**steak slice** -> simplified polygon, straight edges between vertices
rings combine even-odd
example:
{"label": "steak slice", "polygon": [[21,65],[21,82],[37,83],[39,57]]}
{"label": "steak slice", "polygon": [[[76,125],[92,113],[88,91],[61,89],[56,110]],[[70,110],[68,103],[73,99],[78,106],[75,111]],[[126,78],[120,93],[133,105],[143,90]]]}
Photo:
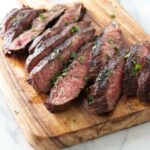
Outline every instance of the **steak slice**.
{"label": "steak slice", "polygon": [[47,26],[48,25],[52,26],[53,25],[53,21],[58,19],[60,15],[64,12],[65,8],[63,5],[58,5],[60,6],[56,6],[50,10],[44,13],[41,13],[33,22],[31,29],[30,29],[26,31],[20,35],[15,39],[14,40],[11,44],[8,49],[9,53],[20,53],[24,52],[27,47],[28,44],[32,42],[32,40],[44,31],[44,30]]}
{"label": "steak slice", "polygon": [[112,111],[115,107],[121,95],[122,91],[122,83],[123,71],[125,62],[124,57],[124,51],[122,51],[109,61],[107,65],[101,70],[97,78],[96,77],[96,81],[91,87],[90,85],[89,94],[86,101],[85,102],[86,109],[87,109],[91,112],[97,114],[101,114]]}
{"label": "steak slice", "polygon": [[139,100],[144,101],[148,101],[149,103],[150,99],[150,55],[148,55],[146,59],[146,61],[144,67],[142,67],[141,73],[139,78],[138,81],[138,85],[137,96]]}
{"label": "steak slice", "polygon": [[5,54],[10,54],[9,50],[8,52],[7,49],[10,45],[14,39],[15,38],[23,32],[29,28],[30,28],[32,22],[35,18],[36,17],[38,16],[38,12],[37,10],[29,9],[28,10],[24,10],[19,12],[16,16],[10,23],[10,27],[8,31],[6,33],[4,39],[4,43],[3,47]]}
{"label": "steak slice", "polygon": [[[129,53],[127,55],[129,56],[126,61],[124,72],[123,83],[123,94],[126,96],[131,97],[136,96],[138,86],[137,81],[140,74],[141,67],[143,64],[145,59],[149,52],[149,49],[144,45],[146,44],[135,44],[137,45],[133,45],[130,49]],[[147,44],[148,46],[148,43]]]}
{"label": "steak slice", "polygon": [[84,44],[88,42],[93,38],[95,30],[94,29],[89,27],[90,28],[83,29],[82,27],[81,31],[71,37],[65,41],[66,42],[57,47],[56,48],[50,55],[46,57],[36,65],[30,73],[29,76],[29,82],[37,91],[48,92],[51,88],[53,83],[52,82],[56,77],[62,70],[64,66],[68,61],[72,52],[77,52],[80,47]]}
{"label": "steak slice", "polygon": [[3,37],[5,33],[10,27],[9,22],[10,24],[11,20],[13,20],[18,13],[23,10],[30,9],[32,9],[28,7],[24,7],[20,9],[18,9],[16,8],[11,10],[9,13],[7,13],[4,19],[1,24],[1,27],[0,36]]}
{"label": "steak slice", "polygon": [[61,32],[65,27],[66,26],[72,23],[74,23],[80,20],[84,14],[85,10],[84,12],[84,8],[82,4],[80,3],[76,3],[76,4],[67,10],[66,11],[60,18],[56,24],[55,26],[50,29],[49,28],[39,36],[36,38],[35,39],[29,48],[29,53],[32,54],[34,50],[34,49],[38,44],[40,41],[46,39],[48,37],[53,36]]}
{"label": "steak slice", "polygon": [[99,72],[105,65],[114,54],[116,50],[117,51],[122,48],[123,44],[122,40],[122,36],[121,31],[117,23],[116,22],[112,22],[104,31],[104,33],[100,36],[98,37],[92,50],[91,53],[90,62],[89,60],[90,65],[89,74],[89,78],[91,81],[95,81],[95,79],[97,76]]}
{"label": "steak slice", "polygon": [[69,37],[75,33],[73,32],[76,32],[78,30],[84,29],[84,28],[89,26],[90,24],[90,22],[83,22],[76,24],[72,24],[68,26],[59,34],[51,37],[45,40],[37,46],[33,54],[32,54],[28,57],[26,61],[27,71],[30,72],[31,72],[31,71],[40,61],[41,60],[50,54],[53,48],[57,46],[63,42]]}
{"label": "steak slice", "polygon": [[67,72],[65,73],[67,74],[61,74],[63,75],[59,77],[55,85],[52,89],[49,97],[45,103],[46,108],[52,112],[55,112],[60,111],[66,109],[69,104],[78,96],[84,87],[85,87],[86,83],[85,77],[87,76],[89,67],[88,62],[90,54],[91,48],[92,50],[93,43],[87,43],[81,50],[81,51],[77,57],[72,63],[69,67]]}

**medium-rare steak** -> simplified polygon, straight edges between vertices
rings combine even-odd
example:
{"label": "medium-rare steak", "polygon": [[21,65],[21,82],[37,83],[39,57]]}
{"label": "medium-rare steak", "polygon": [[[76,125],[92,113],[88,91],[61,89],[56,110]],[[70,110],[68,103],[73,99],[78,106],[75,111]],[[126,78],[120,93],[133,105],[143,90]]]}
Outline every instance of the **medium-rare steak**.
{"label": "medium-rare steak", "polygon": [[62,31],[65,27],[66,26],[72,23],[74,23],[80,20],[84,14],[85,11],[83,10],[85,10],[82,4],[80,3],[76,3],[76,4],[67,10],[66,11],[60,18],[56,24],[55,26],[50,29],[48,29],[34,40],[29,49],[29,53],[32,54],[34,50],[34,49],[40,41],[46,39],[48,37],[53,36],[59,33],[61,32],[59,31]]}
{"label": "medium-rare steak", "polygon": [[37,46],[33,54],[29,55],[29,56],[26,61],[27,71],[30,72],[31,72],[31,71],[40,61],[41,60],[50,54],[53,48],[54,48],[63,42],[69,37],[75,33],[79,30],[81,30],[90,25],[90,22],[83,22],[76,24],[72,24],[68,26],[59,34],[51,37],[45,40],[41,43],[38,45]]}
{"label": "medium-rare steak", "polygon": [[89,74],[89,78],[91,81],[95,81],[95,79],[97,76],[101,68],[104,68],[102,67],[106,65],[109,60],[114,55],[115,51],[117,51],[122,48],[123,43],[122,40],[122,36],[121,31],[117,23],[116,22],[112,22],[104,31],[105,32],[101,35],[103,36],[99,36],[96,41],[91,53],[91,57],[89,62],[90,64]]}
{"label": "medium-rare steak", "polygon": [[143,69],[142,67],[141,72],[139,79],[138,80],[138,85],[137,96],[139,100],[144,101],[148,101],[149,103],[150,99],[150,55],[148,55],[146,59],[146,61],[144,67],[142,65]]}
{"label": "medium-rare steak", "polygon": [[63,72],[63,74],[59,77],[51,91],[49,97],[45,103],[46,108],[52,112],[55,112],[60,111],[66,109],[69,104],[79,95],[82,89],[84,89],[84,88],[86,84],[86,79],[88,72],[89,65],[88,62],[93,43],[87,43],[82,49],[81,47],[81,51],[77,57],[67,69],[66,68],[67,72]]}
{"label": "medium-rare steak", "polygon": [[114,110],[115,107],[121,95],[122,91],[122,83],[123,71],[125,62],[124,57],[124,51],[120,52],[118,53],[120,54],[116,54],[114,58],[112,58],[100,72],[96,79],[96,82],[91,86],[90,87],[87,99],[84,104],[85,104],[86,108],[87,109],[91,112],[97,114],[101,114]]}
{"label": "medium-rare steak", "polygon": [[28,10],[24,10],[19,12],[13,20],[12,19],[10,23],[10,27],[9,29],[6,33],[4,39],[4,43],[3,47],[5,54],[9,54],[11,52],[7,51],[7,49],[10,45],[14,39],[15,38],[23,32],[29,28],[30,28],[31,25],[33,20],[38,16],[38,12],[37,10],[29,9]]}
{"label": "medium-rare steak", "polygon": [[24,7],[20,9],[15,8],[17,9],[13,9],[7,14],[6,15],[4,19],[1,24],[0,36],[3,37],[5,33],[10,27],[9,22],[10,24],[11,19],[12,21],[18,13],[23,10],[30,9],[32,9],[28,7]]}
{"label": "medium-rare steak", "polygon": [[26,49],[28,44],[36,37],[44,31],[44,30],[47,26],[48,24],[51,28],[53,26],[53,22],[55,19],[56,21],[58,17],[59,18],[60,15],[64,12],[65,8],[63,5],[58,5],[60,6],[56,6],[50,10],[44,13],[41,13],[33,22],[31,29],[28,30],[23,33],[16,38],[11,44],[7,50],[8,51],[10,52],[8,53],[20,53],[24,52],[25,49],[28,50]]}
{"label": "medium-rare steak", "polygon": [[[124,71],[123,84],[123,93],[124,95],[129,97],[136,96],[138,86],[137,81],[140,74],[141,67],[143,64],[145,59],[149,52],[149,51],[148,47],[145,46],[145,44],[135,44],[137,45],[133,45],[130,49],[129,53],[126,55],[128,56],[126,62]],[[146,44],[148,45],[148,43]]]}
{"label": "medium-rare steak", "polygon": [[83,26],[81,30],[81,31],[71,37],[65,41],[66,42],[60,45],[61,46],[56,47],[52,53],[37,64],[30,73],[29,76],[29,82],[37,91],[48,92],[51,88],[53,84],[52,82],[56,77],[62,70],[64,66],[68,61],[70,59],[71,53],[76,52],[77,52],[80,47],[84,44],[88,42],[93,38],[95,30],[94,29],[89,27],[90,28],[83,29]]}

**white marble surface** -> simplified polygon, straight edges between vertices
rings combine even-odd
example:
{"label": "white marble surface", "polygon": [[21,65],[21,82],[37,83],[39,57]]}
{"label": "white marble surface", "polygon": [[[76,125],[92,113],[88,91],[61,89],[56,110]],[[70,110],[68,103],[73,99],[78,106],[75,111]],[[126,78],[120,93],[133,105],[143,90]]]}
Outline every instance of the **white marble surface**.
{"label": "white marble surface", "polygon": [[[86,142],[82,144],[69,148],[65,149],[68,150],[121,150],[150,150],[150,141],[149,143],[150,135],[150,123],[147,123],[142,125],[125,130],[108,135],[97,139],[92,141]],[[3,150],[33,150],[28,144],[17,125],[5,101],[4,97],[0,90],[0,149]],[[150,34],[150,0],[118,0],[126,9],[137,21],[144,29],[144,30]],[[2,0],[0,6],[0,18],[2,18],[6,12],[17,5],[15,0]],[[56,1],[62,2],[64,1],[62,0],[58,0]],[[70,0],[64,0],[66,2],[70,2]]]}

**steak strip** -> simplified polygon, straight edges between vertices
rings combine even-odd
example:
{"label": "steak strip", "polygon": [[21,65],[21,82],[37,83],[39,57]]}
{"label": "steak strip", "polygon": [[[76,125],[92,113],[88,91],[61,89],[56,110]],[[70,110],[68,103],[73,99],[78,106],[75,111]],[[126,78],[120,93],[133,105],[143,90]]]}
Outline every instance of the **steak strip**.
{"label": "steak strip", "polygon": [[52,112],[56,112],[61,111],[67,108],[67,107],[80,93],[84,88],[86,84],[86,78],[88,73],[88,69],[89,67],[88,62],[93,43],[87,43],[81,50],[81,51],[77,57],[72,63],[67,70],[68,70],[66,74],[63,75],[65,76],[60,76],[57,81],[55,85],[52,89],[49,97],[45,103],[45,105],[49,111],[50,110]]}
{"label": "steak strip", "polygon": [[138,81],[138,85],[137,96],[140,101],[145,101],[149,102],[150,100],[150,54],[149,54],[146,59],[146,61],[144,67],[142,67],[141,73],[139,78]]}
{"label": "steak strip", "polygon": [[123,71],[125,62],[124,55],[124,51],[122,51],[117,53],[114,58],[111,59],[108,63],[100,72],[97,78],[96,77],[96,81],[91,87],[90,85],[89,94],[87,98],[87,101],[84,102],[86,109],[87,109],[91,112],[97,114],[101,114],[114,110],[115,107],[121,95],[122,91],[122,83]]}
{"label": "steak strip", "polygon": [[122,40],[122,36],[121,31],[117,23],[116,22],[112,22],[109,26],[105,28],[104,33],[100,36],[98,37],[92,50],[89,63],[90,63],[89,75],[89,79],[92,81],[95,81],[95,79],[97,76],[99,72],[105,65],[110,60],[108,59],[112,58],[115,52],[122,48],[123,44]]}
{"label": "steak strip", "polygon": [[7,50],[10,45],[15,38],[23,32],[29,28],[30,28],[31,25],[33,20],[38,16],[38,12],[39,11],[30,9],[28,10],[24,10],[18,13],[14,19],[10,22],[10,27],[8,31],[6,33],[4,39],[4,43],[3,47],[5,54],[10,54],[12,53],[8,50]]}
{"label": "steak strip", "polygon": [[90,22],[83,22],[81,23],[80,24],[76,26],[77,25],[72,24],[68,26],[59,34],[51,37],[45,40],[37,46],[33,54],[32,54],[28,57],[26,61],[27,71],[30,72],[31,72],[31,71],[40,61],[41,60],[50,54],[53,48],[57,46],[63,42],[69,37],[74,34],[74,29],[73,32],[72,31],[71,33],[72,29],[76,28],[78,29],[82,28],[83,25],[84,28],[90,25]]}
{"label": "steak strip", "polygon": [[80,3],[76,3],[73,7],[69,8],[61,17],[54,27],[50,28],[52,29],[47,29],[46,31],[36,38],[35,39],[29,48],[29,53],[32,54],[35,48],[41,40],[43,40],[51,36],[53,36],[61,32],[65,27],[66,26],[72,23],[79,21],[82,17],[84,13],[84,9],[82,4]]}
{"label": "steak strip", "polygon": [[52,85],[52,82],[56,77],[62,70],[64,66],[68,61],[72,52],[76,52],[81,46],[92,39],[94,35],[94,31],[96,31],[92,28],[90,28],[84,29],[84,27],[82,27],[81,31],[76,34],[65,41],[65,43],[59,46],[47,57],[46,57],[35,66],[33,70],[30,72],[29,77],[29,83],[38,91],[47,92],[51,89]]}
{"label": "steak strip", "polygon": [[128,57],[125,65],[123,81],[123,94],[126,96],[131,97],[136,96],[138,85],[137,81],[139,77],[140,73],[141,67],[145,61],[147,54],[148,56],[149,51],[148,46],[147,48],[148,44],[144,43],[143,44],[139,44],[133,45],[130,49],[129,54],[128,52],[129,57]]}
{"label": "steak strip", "polygon": [[58,8],[58,6],[56,6],[50,10],[44,13],[42,13],[33,21],[32,28],[26,31],[16,38],[12,43],[8,49],[10,52],[15,53],[20,53],[24,52],[24,51],[27,47],[28,44],[32,42],[32,40],[38,36],[38,35],[42,33],[49,23],[51,27],[53,25],[53,21],[58,19],[59,16],[64,12],[65,8],[64,6],[60,6],[60,4]]}

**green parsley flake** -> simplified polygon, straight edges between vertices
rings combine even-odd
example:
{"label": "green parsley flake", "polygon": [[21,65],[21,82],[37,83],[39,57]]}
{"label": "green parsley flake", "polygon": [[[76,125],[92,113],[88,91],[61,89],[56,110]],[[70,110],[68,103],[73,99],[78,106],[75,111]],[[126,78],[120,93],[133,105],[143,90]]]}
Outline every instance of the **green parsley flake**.
{"label": "green parsley flake", "polygon": [[134,69],[133,67],[131,74],[134,76],[137,75],[135,74],[141,70],[141,64],[139,64],[134,60],[132,60],[133,65]]}
{"label": "green parsley flake", "polygon": [[72,27],[71,30],[70,30],[72,34],[73,34],[80,31],[80,27],[76,25]]}
{"label": "green parsley flake", "polygon": [[108,40],[108,41],[110,44],[114,44],[114,40],[113,39],[109,37]]}
{"label": "green parsley flake", "polygon": [[115,14],[111,14],[110,17],[112,19],[114,19],[116,17]]}
{"label": "green parsley flake", "polygon": [[92,103],[93,101],[93,97],[90,95],[89,94],[87,98],[88,102],[88,103]]}
{"label": "green parsley flake", "polygon": [[119,48],[118,47],[114,47],[115,52],[116,51],[119,51]]}
{"label": "green parsley flake", "polygon": [[65,22],[64,25],[67,26],[70,24],[67,22]]}
{"label": "green parsley flake", "polygon": [[73,61],[77,56],[78,55],[74,52],[72,52],[70,56],[70,57]]}
{"label": "green parsley flake", "polygon": [[86,83],[88,82],[89,78],[88,76],[85,76],[84,79]]}
{"label": "green parsley flake", "polygon": [[79,57],[79,61],[82,65],[84,62],[84,57],[82,56]]}
{"label": "green parsley flake", "polygon": [[132,54],[128,53],[123,57],[126,59],[130,57],[131,55]]}
{"label": "green parsley flake", "polygon": [[17,116],[19,113],[19,112],[15,110],[14,112]]}
{"label": "green parsley flake", "polygon": [[43,14],[39,14],[40,19],[43,21],[45,21],[45,20],[47,17]]}
{"label": "green parsley flake", "polygon": [[68,71],[68,68],[65,68],[62,72],[61,76],[62,74],[62,76],[66,76]]}

